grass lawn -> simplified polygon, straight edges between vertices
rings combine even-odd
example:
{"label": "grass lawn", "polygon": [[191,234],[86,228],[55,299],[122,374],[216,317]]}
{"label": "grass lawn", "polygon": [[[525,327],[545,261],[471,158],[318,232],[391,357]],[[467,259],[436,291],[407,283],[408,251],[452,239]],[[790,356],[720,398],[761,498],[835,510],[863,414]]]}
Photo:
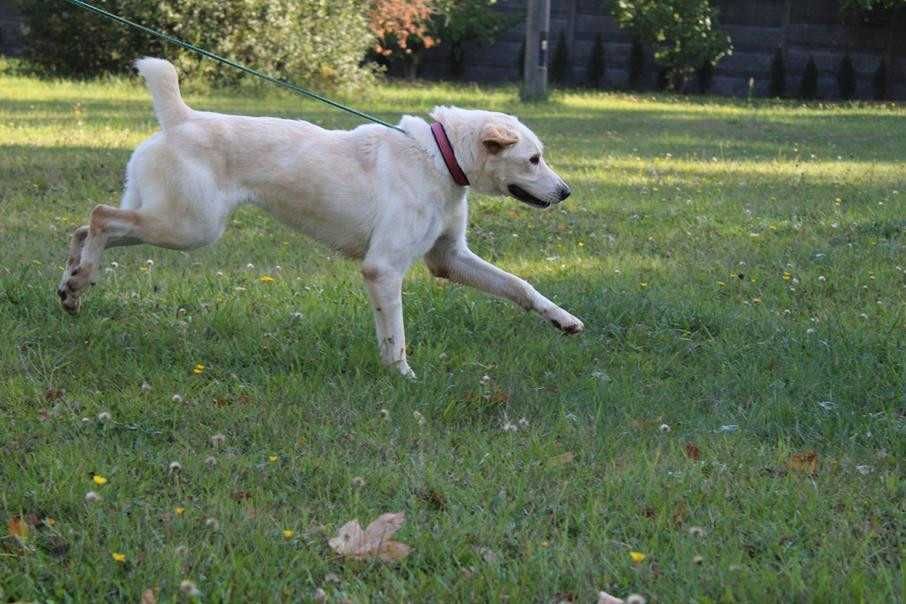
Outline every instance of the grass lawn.
{"label": "grass lawn", "polygon": [[[515,112],[545,140],[547,157],[573,187],[573,196],[556,211],[535,211],[512,200],[472,197],[471,240],[474,251],[533,282],[539,290],[584,320],[588,332],[571,338],[508,304],[432,278],[422,265],[409,273],[404,298],[414,383],[379,365],[370,310],[357,267],[252,209],[241,209],[218,245],[188,254],[147,247],[111,249],[101,282],[86,295],[78,318],[61,312],[55,293],[71,232],[97,203],[117,204],[125,164],[133,148],[156,129],[147,93],[137,80],[96,83],[46,82],[0,74],[0,600],[135,601],[150,587],[161,601],[178,600],[181,580],[192,580],[205,601],[294,601],[310,599],[320,587],[335,601],[594,601],[598,591],[642,594],[651,602],[890,602],[904,599],[906,394],[906,108],[885,106],[800,106],[707,98],[563,93],[545,105],[520,105],[514,90],[445,85],[383,87],[356,104],[389,119],[445,103]],[[408,518],[396,537],[414,548],[400,564],[342,560],[326,544],[342,524],[398,510]],[[302,118],[337,128],[358,123],[334,111],[278,92],[190,94],[195,108]]]}

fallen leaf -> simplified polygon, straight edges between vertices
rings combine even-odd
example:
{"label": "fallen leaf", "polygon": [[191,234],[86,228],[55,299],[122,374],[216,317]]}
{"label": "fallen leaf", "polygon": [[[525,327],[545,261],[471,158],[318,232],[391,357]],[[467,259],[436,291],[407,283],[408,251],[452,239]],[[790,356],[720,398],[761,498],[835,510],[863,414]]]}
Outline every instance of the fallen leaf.
{"label": "fallen leaf", "polygon": [[565,452],[565,453],[552,457],[547,460],[547,467],[554,467],[566,465],[573,462],[575,458],[575,454],[572,452]]}
{"label": "fallen leaf", "polygon": [[26,520],[20,516],[13,516],[8,522],[7,527],[9,535],[15,538],[20,542],[24,542],[28,539],[29,533],[29,526]]}
{"label": "fallen leaf", "polygon": [[694,461],[698,461],[700,459],[701,455],[700,449],[693,442],[687,442],[684,448],[684,452],[686,457]]}
{"label": "fallen leaf", "polygon": [[598,594],[597,604],[624,604],[624,600],[616,597],[604,591],[600,591]]}
{"label": "fallen leaf", "polygon": [[796,472],[814,475],[817,473],[818,465],[818,454],[814,451],[807,451],[792,454],[786,464],[789,469]]}
{"label": "fallen leaf", "polygon": [[405,521],[405,513],[387,513],[378,517],[363,531],[357,520],[350,521],[340,528],[335,538],[329,540],[329,545],[334,551],[343,556],[358,559],[377,558],[389,562],[401,560],[409,554],[411,549],[408,545],[391,539]]}
{"label": "fallen leaf", "polygon": [[246,490],[238,490],[233,492],[232,492],[230,496],[234,501],[239,502],[250,500],[252,496],[250,492]]}
{"label": "fallen leaf", "polygon": [[46,401],[50,402],[55,401],[60,399],[64,396],[65,390],[54,388],[50,388],[46,390],[44,396]]}
{"label": "fallen leaf", "polygon": [[140,604],[156,604],[157,601],[155,593],[152,588],[148,588],[142,592]]}

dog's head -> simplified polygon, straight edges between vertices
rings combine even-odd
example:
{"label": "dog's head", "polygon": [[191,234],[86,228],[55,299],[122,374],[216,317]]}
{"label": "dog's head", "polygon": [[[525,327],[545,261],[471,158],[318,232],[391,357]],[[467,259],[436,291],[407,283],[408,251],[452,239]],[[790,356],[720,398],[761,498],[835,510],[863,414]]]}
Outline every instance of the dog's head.
{"label": "dog's head", "polygon": [[570,195],[570,189],[563,179],[548,166],[543,155],[543,145],[535,134],[515,117],[502,113],[460,109],[452,107],[436,107],[430,115],[443,124],[472,187],[478,192],[495,195],[509,195],[533,207],[544,208],[564,200]]}

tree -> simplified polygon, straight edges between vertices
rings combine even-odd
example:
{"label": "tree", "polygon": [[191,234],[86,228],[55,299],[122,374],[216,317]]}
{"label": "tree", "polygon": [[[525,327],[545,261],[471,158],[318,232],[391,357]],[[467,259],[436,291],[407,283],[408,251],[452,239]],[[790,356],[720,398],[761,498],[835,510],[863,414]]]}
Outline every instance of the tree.
{"label": "tree", "polygon": [[841,99],[846,100],[850,100],[854,98],[856,93],[856,75],[852,60],[848,53],[841,60],[838,70],[837,77],[839,94]]}
{"label": "tree", "polygon": [[874,99],[883,101],[887,99],[888,95],[887,86],[887,70],[884,58],[882,58],[874,74],[872,83]]}
{"label": "tree", "polygon": [[818,70],[814,59],[811,55],[802,76],[800,87],[800,91],[799,95],[802,100],[813,100],[817,98],[818,92]]}
{"label": "tree", "polygon": [[621,27],[630,31],[634,36],[653,49],[655,59],[666,71],[668,85],[675,90],[682,90],[688,77],[705,62],[715,63],[733,50],[730,38],[718,30],[715,13],[709,0],[617,0],[614,4],[614,15]]}
{"label": "tree", "polygon": [[378,55],[389,59],[393,57],[404,59],[406,67],[406,76],[412,80],[416,77],[422,51],[435,45],[436,40],[429,32],[430,23],[434,10],[430,0],[372,0],[368,26],[376,38],[374,50]]}
{"label": "tree", "polygon": [[776,98],[780,98],[784,96],[786,89],[786,75],[784,51],[782,47],[778,47],[775,52],[771,65],[770,78],[770,83],[769,96]]}
{"label": "tree", "polygon": [[641,85],[644,73],[645,65],[645,53],[641,42],[636,38],[634,38],[630,49],[628,73],[628,87],[632,90],[638,90]]}
{"label": "tree", "polygon": [[561,30],[558,36],[557,44],[555,48],[551,63],[550,73],[552,82],[558,84],[568,84],[571,78],[570,77],[571,66],[570,61],[570,54],[566,38],[565,32]]}
{"label": "tree", "polygon": [[[209,50],[273,74],[298,79],[320,88],[340,88],[357,87],[371,81],[372,70],[361,62],[372,40],[366,18],[366,0],[244,0],[105,0],[103,8],[184,39]],[[19,0],[28,33],[25,37],[27,59],[35,70],[61,76],[94,77],[102,74],[129,72],[133,59],[146,55],[164,54],[176,64],[182,74],[190,78],[204,77],[216,83],[233,84],[242,76],[241,72],[173,46],[134,29],[128,28],[66,3]]]}
{"label": "tree", "polygon": [[589,59],[587,70],[587,82],[590,87],[595,88],[600,88],[604,86],[606,79],[606,62],[605,49],[603,41],[603,36],[599,31],[595,37],[594,44]]}
{"label": "tree", "polygon": [[876,97],[879,90],[878,84],[882,84],[883,94],[887,94],[887,83],[893,80],[894,75],[892,71],[895,63],[894,41],[898,31],[902,32],[902,18],[906,12],[906,0],[841,0],[841,11],[845,14],[851,14],[860,15],[864,18],[870,15],[886,20],[887,26],[885,45],[885,52],[881,64],[885,70],[883,74],[876,72],[874,78],[874,85]]}
{"label": "tree", "polygon": [[504,13],[493,8],[498,0],[433,0],[435,12],[431,22],[430,31],[450,49],[450,74],[458,79],[464,74],[465,60],[464,52],[466,42],[476,42],[483,44],[491,44],[502,31],[524,18],[519,15],[508,16]]}

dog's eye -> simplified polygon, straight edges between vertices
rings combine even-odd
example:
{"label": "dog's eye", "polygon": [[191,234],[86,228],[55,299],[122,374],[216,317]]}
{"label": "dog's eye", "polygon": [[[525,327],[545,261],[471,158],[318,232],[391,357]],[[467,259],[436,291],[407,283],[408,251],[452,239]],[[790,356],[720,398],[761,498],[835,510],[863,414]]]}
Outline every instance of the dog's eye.
{"label": "dog's eye", "polygon": [[539,163],[540,159],[540,155],[536,154],[536,155],[531,156],[529,160],[531,164],[537,165]]}

